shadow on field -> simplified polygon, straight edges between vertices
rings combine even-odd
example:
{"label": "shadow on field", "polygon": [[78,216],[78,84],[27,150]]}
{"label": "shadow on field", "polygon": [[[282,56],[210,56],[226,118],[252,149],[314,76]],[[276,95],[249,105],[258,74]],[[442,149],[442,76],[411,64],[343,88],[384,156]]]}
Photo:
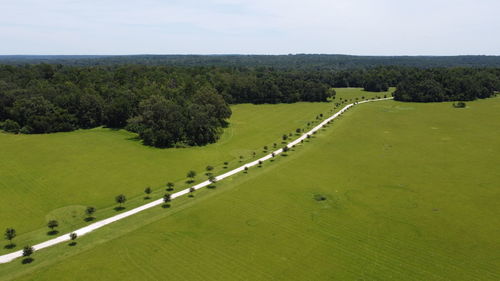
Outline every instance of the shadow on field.
{"label": "shadow on field", "polygon": [[117,211],[121,211],[125,209],[125,207],[121,206],[117,206],[119,207],[115,207],[114,210]]}
{"label": "shadow on field", "polygon": [[47,231],[47,235],[48,235],[52,236],[57,234],[60,232],[56,230],[52,230],[48,232]]}
{"label": "shadow on field", "polygon": [[29,257],[28,258],[24,258],[22,261],[22,264],[29,264],[33,262],[34,260],[33,258]]}
{"label": "shadow on field", "polygon": [[7,249],[12,249],[16,247],[16,244],[12,243],[11,244],[5,245],[4,248]]}
{"label": "shadow on field", "polygon": [[169,204],[162,204],[162,208],[167,209],[165,208],[169,208],[172,206]]}
{"label": "shadow on field", "polygon": [[68,244],[68,246],[73,247],[77,245],[77,242],[72,242]]}
{"label": "shadow on field", "polygon": [[86,222],[90,222],[96,219],[93,217],[88,217],[83,220]]}

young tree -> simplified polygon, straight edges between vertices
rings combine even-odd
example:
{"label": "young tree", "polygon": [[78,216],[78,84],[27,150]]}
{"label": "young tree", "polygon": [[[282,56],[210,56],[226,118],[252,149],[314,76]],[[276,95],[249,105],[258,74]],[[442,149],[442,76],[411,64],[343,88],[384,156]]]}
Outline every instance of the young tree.
{"label": "young tree", "polygon": [[150,193],[151,195],[152,191],[151,187],[146,187],[144,191],[145,195],[146,193],[146,198],[149,199],[150,197]]}
{"label": "young tree", "polygon": [[163,199],[164,203],[167,203],[171,201],[171,194],[167,193],[163,196]]}
{"label": "young tree", "polygon": [[247,173],[249,168],[246,166],[244,168],[245,173]]}
{"label": "young tree", "polygon": [[270,155],[273,157],[275,157],[275,153],[274,152]]}
{"label": "young tree", "polygon": [[76,245],[75,239],[76,240],[78,236],[76,232],[75,234],[74,232],[69,235],[70,236],[70,240],[73,241],[68,245],[72,246]]}
{"label": "young tree", "polygon": [[52,230],[50,231],[54,231],[54,228],[58,227],[59,225],[57,220],[50,220],[47,224],[47,226]]}
{"label": "young tree", "polygon": [[224,161],[224,167],[227,168],[227,167],[229,164],[230,163],[226,161],[225,163]]}
{"label": "young tree", "polygon": [[208,176],[212,175],[212,171],[214,168],[214,167],[209,165],[209,166],[206,167],[206,171],[205,175]]}
{"label": "young tree", "polygon": [[241,155],[239,157],[241,163],[244,157]]}
{"label": "young tree", "polygon": [[263,163],[260,159],[258,162],[259,167],[262,166],[262,162]]}
{"label": "young tree", "polygon": [[215,176],[212,175],[208,177],[208,180],[213,184],[217,182],[217,180]]}
{"label": "young tree", "polygon": [[299,128],[297,128],[296,131],[297,134],[301,133],[301,129]]}
{"label": "young tree", "polygon": [[194,181],[194,179],[196,176],[196,172],[192,170],[191,170],[187,173],[187,177],[191,179],[191,181]]}
{"label": "young tree", "polygon": [[125,200],[127,200],[125,195],[121,194],[115,197],[116,204],[117,203],[118,203],[121,209],[122,205],[123,204],[127,201]]}
{"label": "young tree", "polygon": [[46,234],[50,235],[54,235],[58,233],[58,231],[54,229],[59,226],[59,224],[57,220],[50,220],[47,224],[47,225],[50,229],[50,231]]}
{"label": "young tree", "polygon": [[269,150],[268,149],[268,146],[264,146],[263,149],[265,151]]}
{"label": "young tree", "polygon": [[174,188],[175,184],[173,182],[169,182],[165,185],[167,186],[167,191],[172,191]]}
{"label": "young tree", "polygon": [[197,190],[193,187],[192,186],[189,190],[190,195],[188,196],[193,197],[194,197],[194,192]]}
{"label": "young tree", "polygon": [[285,152],[289,151],[289,147],[288,146],[284,146],[283,148],[283,152]]}
{"label": "young tree", "polygon": [[288,135],[286,134],[285,133],[282,137],[282,140],[285,141],[288,139]]}
{"label": "young tree", "polygon": [[8,241],[9,240],[10,245],[12,245],[12,238],[13,240],[16,236],[16,230],[13,228],[7,228],[5,232],[5,237]]}
{"label": "young tree", "polygon": [[23,257],[25,257],[29,258],[34,252],[34,248],[30,246],[25,246],[22,253]]}
{"label": "young tree", "polygon": [[254,158],[256,156],[256,152],[254,152],[252,154]]}
{"label": "young tree", "polygon": [[88,219],[90,220],[94,217],[91,216],[95,213],[96,209],[95,207],[90,206],[86,208],[85,213],[86,214]]}
{"label": "young tree", "polygon": [[273,143],[273,147],[276,148],[277,147],[277,143]]}

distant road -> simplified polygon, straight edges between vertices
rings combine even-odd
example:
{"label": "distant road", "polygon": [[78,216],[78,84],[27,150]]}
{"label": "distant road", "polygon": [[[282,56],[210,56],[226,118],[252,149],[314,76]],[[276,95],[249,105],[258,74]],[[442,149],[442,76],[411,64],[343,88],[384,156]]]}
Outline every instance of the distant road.
{"label": "distant road", "polygon": [[[91,224],[87,226],[74,231],[78,236],[82,236],[107,225],[130,216],[164,203],[163,198],[114,216]],[[290,148],[298,144],[333,120],[355,105],[370,102],[394,99],[391,96],[390,98],[386,98],[362,101],[350,104],[331,116],[309,131],[297,139],[286,145]],[[284,149],[279,149],[275,151],[261,158],[249,163],[243,165],[235,169],[215,177],[217,182],[219,181],[243,171],[247,168],[258,165],[261,160],[263,162],[273,158],[273,154],[276,156],[282,153]],[[70,233],[68,233],[33,246],[34,250],[37,251],[61,243],[66,242],[70,240]],[[22,257],[22,250],[20,250],[12,253],[0,256],[0,263],[7,263],[17,258]],[[172,200],[189,193],[190,188],[188,188],[171,195]],[[212,183],[208,180],[191,187],[197,190],[207,186]]]}

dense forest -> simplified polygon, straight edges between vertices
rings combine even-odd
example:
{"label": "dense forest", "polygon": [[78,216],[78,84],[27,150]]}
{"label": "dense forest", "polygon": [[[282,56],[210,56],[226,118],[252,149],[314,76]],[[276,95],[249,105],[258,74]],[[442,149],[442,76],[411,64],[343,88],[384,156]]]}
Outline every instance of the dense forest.
{"label": "dense forest", "polygon": [[450,69],[432,69],[416,71],[405,77],[397,85],[397,89],[394,94],[394,98],[401,101],[422,102],[463,101],[469,101],[481,98],[487,98],[495,95],[497,91],[500,91],[500,69],[481,69],[459,68],[454,68]]}
{"label": "dense forest", "polygon": [[46,133],[68,131],[80,128],[90,128],[103,125],[114,128],[124,128],[138,133],[145,144],[160,147],[169,147],[175,145],[200,145],[215,142],[231,114],[228,103],[288,103],[300,101],[323,102],[334,96],[335,92],[330,86],[311,76],[282,71],[199,67],[187,68],[131,65],[127,66],[81,67],[41,64],[39,65],[13,66],[6,65],[0,66],[0,119],[3,129],[10,132],[31,133]]}
{"label": "dense forest", "polygon": [[494,96],[500,89],[500,68],[423,68],[396,66],[378,66],[345,70],[260,67],[171,66],[121,65],[89,66],[74,66],[58,64],[28,64],[20,66],[0,65],[0,127],[9,132],[30,134],[59,132],[101,126],[126,129],[138,133],[144,144],[160,147],[167,147],[183,145],[202,145],[215,142],[231,114],[229,104],[244,103],[290,103],[302,101],[311,102],[324,102],[336,97],[333,88],[348,87],[363,87],[366,91],[379,92],[387,91],[389,87],[398,87],[394,94],[395,100],[419,102],[466,101]]}

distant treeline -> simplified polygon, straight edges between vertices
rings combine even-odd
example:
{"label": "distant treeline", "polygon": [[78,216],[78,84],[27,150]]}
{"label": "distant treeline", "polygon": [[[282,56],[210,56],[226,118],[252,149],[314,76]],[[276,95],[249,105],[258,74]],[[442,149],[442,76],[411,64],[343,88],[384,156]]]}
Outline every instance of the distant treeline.
{"label": "distant treeline", "polygon": [[80,66],[116,65],[138,64],[143,65],[196,67],[200,66],[233,67],[269,67],[281,69],[347,70],[354,69],[363,69],[381,66],[400,66],[422,68],[451,67],[500,67],[500,56],[360,56],[317,54],[298,54],[294,55],[138,55],[116,56],[0,56],[0,64],[18,65],[47,63]]}
{"label": "distant treeline", "polygon": [[124,128],[138,133],[145,144],[161,147],[167,147],[175,145],[201,145],[216,142],[231,113],[228,103],[288,103],[300,101],[326,101],[336,93],[329,85],[303,73],[295,73],[262,69],[258,70],[205,67],[166,67],[131,65],[125,66],[81,67],[42,64],[38,65],[14,66],[6,65],[0,66],[0,121],[4,130],[12,132],[31,133],[46,133],[68,131],[80,128],[90,128],[103,125],[115,128]]}

